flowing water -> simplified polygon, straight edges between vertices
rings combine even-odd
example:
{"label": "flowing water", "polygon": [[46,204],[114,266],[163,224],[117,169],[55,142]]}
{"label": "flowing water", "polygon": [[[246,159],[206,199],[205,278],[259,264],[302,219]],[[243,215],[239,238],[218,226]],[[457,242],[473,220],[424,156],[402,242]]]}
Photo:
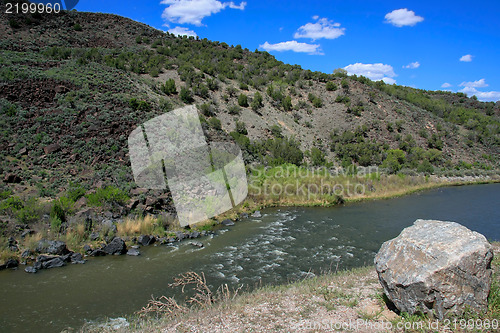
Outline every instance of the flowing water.
{"label": "flowing water", "polygon": [[372,264],[374,256],[383,242],[394,237],[418,218],[455,221],[483,234],[490,240],[500,240],[500,184],[442,188],[395,199],[365,202],[330,208],[274,208],[264,210],[262,218],[250,218],[219,230],[215,237],[200,239],[206,247],[199,249],[185,242],[171,246],[161,245],[142,248],[139,257],[123,256],[91,258],[85,265],[74,265],[28,274],[22,271],[0,271],[0,332],[54,332],[69,327],[80,327],[85,321],[96,321],[130,314],[144,306],[152,295],[173,295],[168,285],[176,275],[188,271],[204,272],[209,284],[215,287],[225,283],[235,288],[242,284],[251,288],[259,285],[284,283],[327,271]]}

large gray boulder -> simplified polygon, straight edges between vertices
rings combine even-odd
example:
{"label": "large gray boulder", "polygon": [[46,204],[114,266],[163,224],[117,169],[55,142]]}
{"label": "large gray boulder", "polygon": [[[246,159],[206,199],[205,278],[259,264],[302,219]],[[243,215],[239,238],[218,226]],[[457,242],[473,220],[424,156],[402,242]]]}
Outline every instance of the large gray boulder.
{"label": "large gray boulder", "polygon": [[399,236],[384,243],[375,258],[375,267],[386,295],[401,312],[406,312],[410,314],[422,313],[441,319],[450,315],[461,315],[468,308],[481,312],[487,310],[487,299],[491,285],[492,273],[490,265],[493,257],[491,246],[483,235],[472,231],[457,223],[428,220],[417,220],[414,225],[403,230]]}

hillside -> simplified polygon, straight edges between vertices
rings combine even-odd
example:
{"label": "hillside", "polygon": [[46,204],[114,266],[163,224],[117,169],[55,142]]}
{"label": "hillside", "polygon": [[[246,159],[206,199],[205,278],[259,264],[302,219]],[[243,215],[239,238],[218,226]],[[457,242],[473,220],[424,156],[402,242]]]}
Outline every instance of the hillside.
{"label": "hillside", "polygon": [[[381,165],[388,172],[455,174],[495,172],[499,168],[500,148],[500,103],[484,103],[460,93],[429,91],[371,81],[363,77],[348,76],[342,69],[329,74],[305,70],[297,65],[284,64],[268,53],[196,38],[178,37],[154,29],[144,24],[114,15],[71,11],[48,15],[0,13],[0,149],[1,199],[12,200],[2,205],[4,212],[16,205],[13,197],[41,197],[49,201],[71,191],[77,194],[74,201],[86,193],[111,185],[123,192],[124,201],[130,196],[145,200],[140,191],[135,192],[127,149],[127,137],[132,130],[149,119],[187,104],[197,104],[208,137],[222,139],[231,137],[240,143],[247,163],[275,165],[283,163],[335,166],[360,166]],[[167,195],[157,208],[173,208]],[[34,213],[24,219],[29,221],[40,217]],[[149,191],[159,197],[164,192]]]}

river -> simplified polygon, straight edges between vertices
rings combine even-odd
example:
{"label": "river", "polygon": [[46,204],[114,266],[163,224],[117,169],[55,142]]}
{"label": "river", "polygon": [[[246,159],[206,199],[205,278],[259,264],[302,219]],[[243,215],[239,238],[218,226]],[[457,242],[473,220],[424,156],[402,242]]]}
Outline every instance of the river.
{"label": "river", "polygon": [[188,271],[204,272],[210,285],[216,287],[226,282],[235,288],[242,284],[251,288],[259,285],[284,283],[327,271],[372,264],[374,256],[383,242],[394,237],[418,218],[455,221],[483,234],[490,240],[500,240],[500,184],[489,184],[442,188],[393,199],[363,202],[328,208],[270,208],[262,211],[262,218],[250,218],[219,230],[216,236],[199,239],[206,247],[198,249],[184,241],[173,246],[160,245],[141,248],[139,257],[123,256],[90,258],[85,265],[75,265],[27,274],[21,268],[17,271],[8,270],[0,272],[0,332],[54,332],[70,327],[77,328],[87,321],[100,321],[107,317],[118,317],[133,313],[147,303],[151,296],[171,295],[172,291],[167,286],[175,275]]}

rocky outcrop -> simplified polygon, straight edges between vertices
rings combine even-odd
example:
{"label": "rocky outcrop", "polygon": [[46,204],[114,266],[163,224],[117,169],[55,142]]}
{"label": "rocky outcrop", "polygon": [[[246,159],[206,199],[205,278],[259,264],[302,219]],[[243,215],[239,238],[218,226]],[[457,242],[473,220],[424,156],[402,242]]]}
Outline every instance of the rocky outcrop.
{"label": "rocky outcrop", "polygon": [[54,255],[64,255],[70,252],[67,248],[66,244],[64,242],[60,241],[52,240],[47,240],[43,239],[39,241],[39,242],[36,249],[36,252],[40,253],[44,253]]}
{"label": "rocky outcrop", "polygon": [[427,220],[417,220],[414,225],[403,230],[399,236],[384,243],[375,258],[375,267],[382,285],[387,296],[401,312],[406,312],[410,314],[424,313],[439,319],[452,315],[461,315],[468,308],[481,312],[487,309],[487,299],[490,289],[492,272],[490,266],[493,257],[493,253],[490,245],[484,236],[454,222],[447,222]]}

